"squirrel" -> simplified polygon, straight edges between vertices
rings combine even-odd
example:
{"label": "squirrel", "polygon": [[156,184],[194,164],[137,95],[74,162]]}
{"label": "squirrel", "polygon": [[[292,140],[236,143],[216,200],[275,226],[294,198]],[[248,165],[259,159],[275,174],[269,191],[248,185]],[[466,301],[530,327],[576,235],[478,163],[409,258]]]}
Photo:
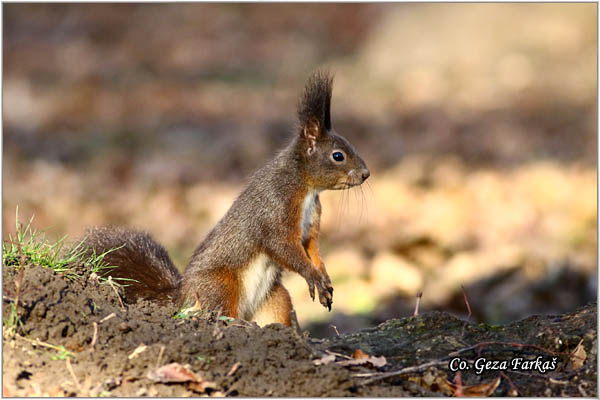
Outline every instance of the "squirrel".
{"label": "squirrel", "polygon": [[318,242],[321,211],[319,193],[324,190],[340,190],[362,184],[371,174],[352,144],[333,130],[330,114],[333,78],[328,72],[317,71],[309,77],[298,105],[299,126],[290,143],[269,162],[253,174],[247,185],[227,212],[195,250],[183,275],[179,273],[165,249],[144,232],[117,227],[97,227],[89,230],[84,240],[88,250],[99,254],[115,249],[104,256],[104,261],[115,267],[107,275],[135,280],[125,286],[125,301],[135,301],[140,298],[163,302],[176,302],[181,307],[217,311],[226,316],[256,322],[261,326],[271,323],[292,324],[293,307],[289,293],[282,284],[282,270],[286,269],[300,274],[306,281],[313,302],[316,290],[320,303],[331,311],[333,287],[320,254]]}

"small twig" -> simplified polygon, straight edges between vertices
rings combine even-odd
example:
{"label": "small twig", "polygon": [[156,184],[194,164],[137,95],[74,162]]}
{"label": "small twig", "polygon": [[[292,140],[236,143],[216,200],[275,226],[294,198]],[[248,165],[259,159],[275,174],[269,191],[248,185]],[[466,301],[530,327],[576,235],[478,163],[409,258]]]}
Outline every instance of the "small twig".
{"label": "small twig", "polygon": [[549,378],[549,382],[555,384],[565,385],[569,385],[570,383],[571,382],[565,381],[557,380],[553,378]]}
{"label": "small twig", "polygon": [[122,309],[123,312],[127,311],[125,306],[117,289],[112,279],[112,276],[109,276],[107,280],[107,281],[116,294]]}
{"label": "small twig", "polygon": [[479,356],[483,347],[492,345],[507,346],[521,348],[532,348],[549,354],[556,355],[564,355],[572,357],[582,358],[584,357],[579,357],[566,352],[555,352],[536,345],[530,344],[526,344],[510,342],[504,342],[491,341],[487,342],[481,342],[472,346],[466,347],[462,349],[457,350],[453,352],[448,355],[450,357],[458,355],[464,352],[477,349],[478,351],[478,356]]}
{"label": "small twig", "polygon": [[378,380],[385,379],[391,377],[405,374],[419,371],[434,366],[447,364],[447,361],[441,360],[435,360],[417,366],[407,367],[397,371],[393,371],[381,373],[363,374],[358,374],[352,375],[358,377],[365,377],[374,375],[378,374],[379,375],[360,383],[363,385],[367,385]]}
{"label": "small twig", "polygon": [[420,303],[423,293],[422,291],[419,291],[416,296],[416,301],[414,313],[413,312],[413,317],[415,317],[419,315],[419,309]]}
{"label": "small twig", "polygon": [[[519,392],[516,386],[513,382],[508,375],[507,375],[502,371],[501,370],[500,375],[506,379],[508,383],[510,388],[509,395],[514,396],[518,396],[519,394]],[[552,378],[550,378],[550,381],[552,381]]]}
{"label": "small twig", "polygon": [[101,323],[102,323],[116,316],[116,315],[114,312],[110,314],[98,322]]}
{"label": "small twig", "polygon": [[74,372],[69,358],[67,358],[66,361],[67,368],[69,371],[74,380],[75,384],[77,387],[81,395],[82,394],[83,396],[82,389],[82,388]]}
{"label": "small twig", "polygon": [[464,301],[466,305],[468,312],[467,318],[464,324],[463,325],[461,332],[461,337],[463,337],[465,332],[465,329],[467,325],[472,314],[471,308],[468,299],[466,292],[466,291],[463,285],[461,285]]}
{"label": "small twig", "polygon": [[93,322],[94,331],[93,334],[92,340],[90,344],[90,351],[93,352],[94,350],[94,348],[97,338],[98,325],[97,322]]}
{"label": "small twig", "polygon": [[337,336],[340,336],[340,334],[336,326],[334,325],[330,325],[331,329],[332,327],[335,332]]}
{"label": "small twig", "polygon": [[143,352],[149,347],[143,343],[141,343],[130,355],[129,353],[128,359],[131,360],[133,359]]}
{"label": "small twig", "polygon": [[[529,378],[535,378],[547,380],[552,378],[548,376],[520,371],[510,370],[505,371],[508,373],[520,375],[525,376]],[[565,377],[566,376],[561,376],[557,377],[563,379],[571,377],[569,376],[575,374],[569,374]]]}
{"label": "small twig", "polygon": [[232,376],[238,370],[241,365],[241,363],[240,362],[236,362],[231,368],[226,375],[227,376]]}
{"label": "small twig", "polygon": [[332,355],[333,355],[348,359],[352,359],[352,357],[339,353],[328,350],[325,350],[325,353]]}
{"label": "small twig", "polygon": [[162,345],[161,346],[157,360],[155,369],[157,369],[159,367],[162,360],[163,352],[164,354],[165,347],[166,346]]}
{"label": "small twig", "polygon": [[467,296],[466,291],[463,285],[461,285],[461,287],[463,294],[464,299],[468,312],[467,320],[468,322],[470,318],[472,314],[472,313],[469,301]]}
{"label": "small twig", "polygon": [[17,334],[15,337],[19,338],[28,342],[35,346],[40,346],[52,349],[56,351],[62,352],[66,352],[72,356],[74,354],[73,353],[67,350],[62,346],[59,346],[53,345],[49,343],[43,342],[38,338],[34,340]]}

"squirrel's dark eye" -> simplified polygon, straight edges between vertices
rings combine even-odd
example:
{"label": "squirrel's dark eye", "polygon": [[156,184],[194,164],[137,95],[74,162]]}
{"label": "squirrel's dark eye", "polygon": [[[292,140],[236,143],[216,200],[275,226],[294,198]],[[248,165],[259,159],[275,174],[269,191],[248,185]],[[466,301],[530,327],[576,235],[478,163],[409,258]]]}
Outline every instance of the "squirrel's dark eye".
{"label": "squirrel's dark eye", "polygon": [[341,162],[344,161],[344,154],[338,151],[334,152],[333,151],[332,156],[333,160],[337,162]]}

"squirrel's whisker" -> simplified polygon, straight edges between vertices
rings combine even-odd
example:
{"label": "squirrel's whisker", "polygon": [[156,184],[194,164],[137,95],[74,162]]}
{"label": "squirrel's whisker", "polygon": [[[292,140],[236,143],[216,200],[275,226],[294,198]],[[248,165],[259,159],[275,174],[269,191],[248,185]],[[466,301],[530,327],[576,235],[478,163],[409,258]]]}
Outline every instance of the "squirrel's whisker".
{"label": "squirrel's whisker", "polygon": [[[355,190],[356,195],[359,199],[360,197],[360,206],[359,223],[360,223],[362,219],[363,211],[364,204],[362,200],[362,195],[359,195],[358,192],[361,189],[359,185],[358,187],[359,188]],[[357,206],[359,202],[357,199]]]}
{"label": "squirrel's whisker", "polygon": [[362,185],[360,187],[362,203],[361,203],[365,210],[365,218],[368,222],[369,219],[368,208],[368,203],[366,198],[364,192]]}
{"label": "squirrel's whisker", "polygon": [[339,194],[338,205],[336,212],[336,221],[335,225],[336,227],[336,231],[339,231],[341,228],[342,210],[343,204],[343,200],[344,196],[343,195],[343,191]]}
{"label": "squirrel's whisker", "polygon": [[371,197],[371,199],[374,203],[375,201],[375,197],[372,187],[371,187],[369,182],[367,181],[366,180],[367,187],[369,190]]}

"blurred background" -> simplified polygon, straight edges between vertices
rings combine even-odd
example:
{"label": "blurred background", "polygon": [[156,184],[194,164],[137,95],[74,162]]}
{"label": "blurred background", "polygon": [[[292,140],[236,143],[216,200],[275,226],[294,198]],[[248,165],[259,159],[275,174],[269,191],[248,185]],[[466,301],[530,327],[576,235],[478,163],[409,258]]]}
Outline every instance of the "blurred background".
{"label": "blurred background", "polygon": [[446,310],[463,317],[467,314],[460,285],[465,286],[475,322],[500,323],[539,313],[567,312],[597,298],[597,172],[597,4],[497,4],[5,4],[3,26],[4,59],[3,90],[3,233],[13,232],[16,206],[23,221],[35,215],[34,226],[55,239],[67,233],[74,241],[88,226],[114,224],[144,228],[167,248],[181,270],[195,247],[226,211],[252,171],[270,159],[294,131],[296,103],[307,76],[319,66],[335,71],[333,126],[356,146],[372,171],[368,184],[350,191],[323,193],[322,252],[335,288],[333,312],[310,301],[306,284],[298,275],[285,276],[301,323],[319,337],[348,332],[392,318],[412,315],[417,291],[423,291],[421,310]]}

